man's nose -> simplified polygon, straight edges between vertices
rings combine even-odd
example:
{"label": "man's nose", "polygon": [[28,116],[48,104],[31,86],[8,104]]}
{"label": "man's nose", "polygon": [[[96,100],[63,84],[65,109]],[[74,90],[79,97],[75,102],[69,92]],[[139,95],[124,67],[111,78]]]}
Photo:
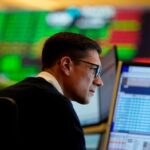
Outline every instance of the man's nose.
{"label": "man's nose", "polygon": [[104,84],[102,79],[99,75],[98,77],[94,79],[94,84],[98,86],[103,86]]}

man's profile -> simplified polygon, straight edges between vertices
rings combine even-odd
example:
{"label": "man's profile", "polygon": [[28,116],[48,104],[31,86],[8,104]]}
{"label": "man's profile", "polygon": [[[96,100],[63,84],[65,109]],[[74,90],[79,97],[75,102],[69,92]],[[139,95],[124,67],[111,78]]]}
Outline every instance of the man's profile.
{"label": "man's profile", "polygon": [[102,85],[103,82],[100,76],[101,70],[101,63],[99,55],[101,53],[101,49],[99,45],[93,40],[83,35],[75,33],[65,32],[61,32],[55,34],[47,39],[44,44],[42,51],[42,69],[40,73],[35,77],[28,77],[21,81],[16,84],[6,88],[0,91],[0,96],[10,97],[15,100],[17,107],[17,122],[15,130],[15,135],[8,135],[13,137],[11,142],[13,142],[14,147],[20,149],[27,149],[29,148],[34,149],[38,148],[45,149],[51,149],[58,150],[62,149],[67,150],[85,150],[85,141],[82,128],[77,115],[73,108],[71,101],[72,100],[82,104],[86,104],[90,103],[90,97],[93,96],[95,91],[97,87]]}

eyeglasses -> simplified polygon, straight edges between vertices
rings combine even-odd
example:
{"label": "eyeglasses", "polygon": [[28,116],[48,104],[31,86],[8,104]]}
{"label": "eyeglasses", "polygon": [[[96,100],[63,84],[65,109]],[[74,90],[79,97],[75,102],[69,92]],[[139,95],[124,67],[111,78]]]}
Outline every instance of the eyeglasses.
{"label": "eyeglasses", "polygon": [[96,64],[95,64],[85,61],[79,59],[75,60],[78,61],[91,65],[96,67],[92,68],[93,70],[94,68],[95,73],[94,77],[97,78],[99,76],[101,76],[102,71],[102,67]]}

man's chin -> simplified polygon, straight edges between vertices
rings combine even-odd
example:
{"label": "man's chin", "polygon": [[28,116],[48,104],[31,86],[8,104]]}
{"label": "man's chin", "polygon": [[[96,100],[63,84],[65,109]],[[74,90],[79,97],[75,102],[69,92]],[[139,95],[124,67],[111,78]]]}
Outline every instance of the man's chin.
{"label": "man's chin", "polygon": [[89,97],[85,99],[84,104],[89,104],[91,100],[91,96],[89,96]]}
{"label": "man's chin", "polygon": [[85,99],[79,102],[81,104],[85,105],[90,103],[90,99],[88,98],[89,99]]}

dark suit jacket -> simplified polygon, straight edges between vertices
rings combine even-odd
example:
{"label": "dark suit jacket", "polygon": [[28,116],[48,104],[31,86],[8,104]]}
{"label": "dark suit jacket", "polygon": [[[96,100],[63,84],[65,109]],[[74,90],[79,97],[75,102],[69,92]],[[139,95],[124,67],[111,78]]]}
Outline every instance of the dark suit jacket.
{"label": "dark suit jacket", "polygon": [[[12,145],[20,150],[27,149],[37,149],[39,148],[43,150],[46,149],[51,150],[85,150],[85,142],[83,132],[77,116],[69,99],[61,94],[49,83],[43,79],[39,77],[30,77],[12,86],[0,91],[0,96],[5,96],[13,98],[16,102],[17,106],[17,122],[16,127],[12,133],[15,133],[15,135],[7,135],[12,138]],[[7,141],[9,145],[10,141]]]}

